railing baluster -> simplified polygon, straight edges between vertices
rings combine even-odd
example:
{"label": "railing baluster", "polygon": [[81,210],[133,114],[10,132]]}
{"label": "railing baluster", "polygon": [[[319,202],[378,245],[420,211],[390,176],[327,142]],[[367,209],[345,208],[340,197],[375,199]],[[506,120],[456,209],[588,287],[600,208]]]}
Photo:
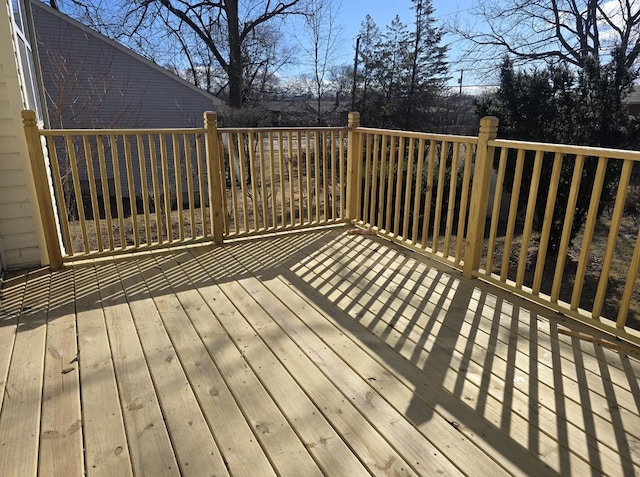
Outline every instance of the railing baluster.
{"label": "railing baluster", "polygon": [[[455,264],[461,264],[465,240],[465,230],[467,213],[469,202],[469,197],[471,186],[471,182],[472,156],[473,152],[471,143],[467,142],[465,146],[465,151],[464,168],[462,184],[462,192],[460,204],[459,217],[457,229],[457,238],[455,260]],[[499,188],[502,188],[501,183]]]}
{"label": "railing baluster", "polygon": [[285,175],[285,169],[284,152],[283,145],[284,147],[283,136],[282,131],[278,131],[278,149],[280,192],[281,217],[281,221],[279,225],[282,227],[286,227],[287,223],[287,214],[286,191],[287,183]]}
{"label": "railing baluster", "polygon": [[549,187],[543,222],[543,226],[540,237],[536,262],[532,292],[534,295],[538,295],[540,291],[546,259],[548,245],[551,232],[551,227],[553,220],[554,208],[559,184],[562,165],[562,154],[556,153],[554,156],[554,162]]}
{"label": "railing baluster", "polygon": [[582,245],[575,278],[571,301],[571,309],[576,311],[579,306],[584,283],[586,268],[597,217],[597,213],[604,182],[607,163],[607,157],[599,157],[595,178],[592,189],[591,198],[586,222],[584,228]]}
{"label": "railing baluster", "polygon": [[[197,177],[199,192],[201,231],[202,229],[201,236],[204,237],[213,235],[213,230],[209,230],[207,208],[207,186],[205,182],[206,172],[206,159],[203,153],[202,138],[198,133],[194,137]],[[213,212],[213,207],[209,203],[210,213],[211,215]],[[226,196],[222,202],[226,207]],[[223,154],[219,153],[219,157],[224,158]],[[213,224],[213,220],[211,220],[211,224]],[[224,177],[223,181],[227,179]]]}
{"label": "railing baluster", "polygon": [[610,225],[605,253],[593,306],[592,313],[592,318],[598,318],[601,314],[607,288],[609,276],[621,223],[632,170],[633,162],[629,160],[624,160],[618,185],[615,203]]}
{"label": "railing baluster", "polygon": [[142,201],[145,227],[146,245],[151,245],[152,241],[151,232],[149,198],[149,190],[147,174],[147,169],[145,155],[144,143],[142,134],[136,134],[137,142],[137,151],[139,164],[141,188],[141,197]]}
{"label": "railing baluster", "polygon": [[191,136],[186,134],[182,134],[182,139],[184,147],[185,159],[185,173],[187,184],[187,190],[189,209],[189,216],[191,239],[193,240],[197,237],[196,220],[195,211],[196,213],[195,200],[195,193],[194,188],[191,147]]}
{"label": "railing baluster", "polygon": [[416,181],[414,197],[414,215],[412,225],[412,235],[411,239],[413,244],[417,245],[418,242],[419,224],[422,196],[422,182],[424,158],[424,151],[425,139],[420,137],[419,142],[417,160]]}
{"label": "railing baluster", "polygon": [[625,287],[619,307],[618,314],[616,320],[616,329],[623,329],[626,324],[632,298],[636,287],[635,287],[640,267],[640,228],[637,235],[633,254],[627,275]]}
{"label": "railing baluster", "polygon": [[87,174],[87,178],[90,192],[90,196],[92,211],[94,222],[96,240],[97,244],[97,248],[100,252],[104,250],[102,238],[102,232],[100,224],[100,213],[97,196],[95,174],[93,168],[93,156],[91,151],[90,138],[89,136],[83,136],[82,138]]}
{"label": "railing baluster", "polygon": [[508,274],[510,258],[516,221],[518,211],[518,207],[524,164],[524,157],[525,153],[524,149],[519,149],[517,155],[513,183],[511,193],[512,194],[510,203],[509,214],[505,235],[503,250],[503,255],[500,276],[500,281],[506,281]]}
{"label": "railing baluster", "polygon": [[368,222],[373,226],[378,226],[379,222],[376,220],[378,208],[378,196],[377,194],[379,183],[381,187],[379,175],[381,173],[377,167],[382,160],[382,149],[380,142],[382,136],[378,134],[374,134],[374,142],[372,154],[372,172],[370,182],[371,180],[371,202]]}
{"label": "railing baluster", "polygon": [[455,201],[457,194],[457,180],[459,156],[459,143],[452,141],[451,146],[453,149],[453,154],[452,163],[450,169],[450,175],[451,173],[450,181],[448,203],[445,231],[445,237],[443,253],[445,258],[449,256],[451,238],[453,227],[453,221],[455,210]]}
{"label": "railing baluster", "polygon": [[172,134],[172,141],[173,163],[175,187],[175,200],[178,218],[178,237],[180,241],[184,241],[185,237],[184,226],[183,196],[182,191],[182,176],[181,171],[182,167],[181,160],[181,149],[179,141],[179,136],[176,134]]}
{"label": "railing baluster", "polygon": [[115,241],[113,233],[112,215],[110,199],[109,183],[106,166],[105,137],[101,135],[96,137],[99,162],[99,164],[101,185],[103,197],[103,203],[105,211],[105,215],[107,234],[109,245],[109,250],[111,251],[115,250]]}
{"label": "railing baluster", "polygon": [[124,148],[125,154],[125,162],[127,177],[128,189],[130,205],[130,212],[131,216],[134,247],[138,248],[140,245],[140,238],[139,236],[136,197],[133,169],[133,161],[130,143],[130,136],[127,135],[123,135]]}
{"label": "railing baluster", "polygon": [[[236,155],[235,138],[235,133],[234,132],[227,133],[229,154],[229,168],[231,188],[231,201],[232,217],[235,235],[239,234],[239,211],[237,194],[237,190],[241,180],[238,176],[240,175],[240,160],[239,151]],[[238,168],[236,171],[236,163]]]}
{"label": "railing baluster", "polygon": [[[150,153],[150,158],[153,193],[153,202],[155,215],[157,242],[161,245],[164,241],[164,227],[161,212],[162,208],[160,190],[160,181],[157,158],[157,151],[156,147],[160,147],[160,134],[148,134],[148,141]],[[158,142],[156,144],[156,138]]]}
{"label": "railing baluster", "polygon": [[346,168],[346,161],[348,153],[345,149],[345,142],[346,140],[345,133],[341,131],[339,135],[339,147],[340,191],[340,218],[344,220],[349,218],[346,212],[347,208],[347,192],[346,179],[347,175]]}
{"label": "railing baluster", "polygon": [[[73,244],[68,221],[68,212],[65,206],[65,197],[62,185],[62,181],[56,143],[56,137],[49,136],[47,139],[47,148],[50,155],[50,160],[51,166],[57,205],[58,215],[61,222],[61,230],[64,244],[66,248],[66,254],[71,257],[74,256]],[[60,138],[62,143],[64,144],[63,138]]]}
{"label": "railing baluster", "polygon": [[312,189],[311,164],[311,132],[307,130],[305,133],[305,160],[306,168],[305,166],[306,185],[307,199],[306,203],[307,213],[307,219],[306,223],[309,224],[313,223],[313,204],[312,200],[314,193]]}
{"label": "railing baluster", "polygon": [[83,251],[86,255],[90,252],[90,248],[88,240],[88,236],[83,205],[78,166],[77,160],[78,161],[73,140],[73,136],[69,135],[66,142],[69,161],[71,169],[73,191],[75,198],[76,210],[81,228],[83,243]]}
{"label": "railing baluster", "polygon": [[287,141],[288,173],[289,195],[289,214],[290,216],[289,225],[294,226],[296,222],[295,221],[295,214],[296,210],[295,206],[294,179],[293,164],[294,166],[293,141],[293,132],[289,132],[287,135]]}
{"label": "railing baluster", "polygon": [[500,218],[500,211],[502,199],[502,191],[506,167],[508,148],[502,148],[500,154],[497,176],[494,192],[491,217],[491,222],[488,241],[486,264],[486,272],[489,276],[492,273],[493,263],[497,238],[497,231]]}
{"label": "railing baluster", "polygon": [[299,221],[300,225],[304,224],[304,196],[303,183],[302,168],[303,164],[302,149],[302,143],[301,134],[298,130],[296,140],[297,138],[296,147],[297,178],[298,188],[298,197]]}
{"label": "railing baluster", "polygon": [[[250,186],[249,182],[251,182],[251,187],[255,186],[255,182],[253,177],[251,174],[253,170],[252,162],[250,157],[247,153],[248,144],[245,144],[245,137],[243,132],[238,132],[238,147],[240,162],[241,192],[243,214],[244,232],[250,232],[251,230],[250,212],[248,200],[250,195]],[[253,217],[255,224],[255,214],[254,212]],[[252,202],[256,199],[252,198]]]}
{"label": "railing baluster", "polygon": [[429,144],[428,161],[427,184],[426,196],[424,206],[424,218],[421,245],[421,249],[426,249],[429,232],[429,226],[431,211],[431,204],[435,163],[436,141],[432,139]]}
{"label": "railing baluster", "polygon": [[394,173],[396,161],[396,136],[390,136],[389,139],[390,145],[389,149],[387,173],[386,174],[386,190],[387,194],[385,203],[386,205],[384,226],[383,226],[385,233],[392,233],[393,194],[394,192]]}
{"label": "railing baluster", "polygon": [[321,195],[320,182],[320,152],[319,143],[321,134],[318,130],[313,132],[314,166],[314,183],[315,191],[314,189],[315,211],[315,223],[319,223],[321,220],[321,216],[320,199]]}
{"label": "railing baluster", "polygon": [[118,149],[117,144],[117,136],[114,134],[109,135],[109,140],[111,151],[111,159],[114,176],[114,185],[116,197],[116,208],[118,221],[120,244],[120,248],[124,250],[126,247],[124,216],[123,206],[121,198],[123,198],[120,174]]}
{"label": "railing baluster", "polygon": [[395,204],[393,214],[393,229],[392,234],[397,238],[400,234],[400,212],[402,205],[402,185],[403,183],[402,178],[404,167],[404,158],[405,144],[404,137],[400,137],[397,152],[396,180],[395,191]]}
{"label": "railing baluster", "polygon": [[327,158],[328,144],[327,145],[328,138],[327,131],[323,131],[319,133],[322,138],[322,157],[321,155],[322,183],[323,213],[325,223],[329,222],[329,214],[328,210],[329,198],[328,171],[328,162]]}
{"label": "railing baluster", "polygon": [[408,138],[409,144],[407,159],[407,171],[405,185],[405,203],[402,236],[403,240],[407,241],[410,240],[409,233],[409,227],[411,211],[411,195],[412,185],[414,181],[413,176],[415,145],[415,138]]}
{"label": "railing baluster", "polygon": [[257,189],[257,183],[258,175],[256,170],[259,166],[255,156],[255,152],[256,140],[253,132],[249,132],[247,135],[247,141],[249,164],[249,176],[251,183],[251,191],[252,195],[251,208],[251,214],[253,218],[253,230],[257,231],[261,229],[260,222],[260,208],[258,203],[259,199],[259,195]]}
{"label": "railing baluster", "polygon": [[270,182],[271,211],[271,225],[274,230],[278,228],[277,215],[277,196],[278,198],[276,182],[276,164],[274,155],[273,134],[270,130],[267,135],[267,139],[269,142],[269,160]]}
{"label": "railing baluster", "polygon": [[387,146],[387,141],[391,139],[388,135],[383,135],[381,139],[380,157],[379,184],[379,193],[377,205],[378,217],[376,226],[381,230],[385,229],[383,220],[386,201],[385,201],[388,173],[386,165],[387,154],[386,150]]}
{"label": "railing baluster", "polygon": [[258,157],[256,160],[256,167],[259,168],[260,182],[260,190],[262,218],[262,229],[267,230],[271,228],[269,224],[269,216],[267,213],[267,194],[266,194],[268,187],[266,179],[265,169],[267,166],[267,161],[265,156],[264,139],[262,132],[258,132],[256,133],[258,144]]}
{"label": "railing baluster", "polygon": [[338,144],[336,140],[336,133],[334,130],[330,135],[331,144],[329,160],[330,161],[331,183],[331,219],[334,223],[338,219],[337,210],[338,212],[337,204],[338,200],[337,191],[337,186],[338,178],[337,173],[339,169],[335,166],[338,164],[339,150]]}
{"label": "railing baluster", "polygon": [[[214,119],[213,115],[207,113],[205,123],[206,129],[213,129],[213,132],[207,132],[205,144],[205,151],[206,151],[210,136],[215,143],[210,146],[212,154],[216,148],[215,142],[217,145],[217,155],[210,160],[210,153],[206,152],[206,157],[203,157],[203,161],[210,163],[207,170],[211,170],[211,180],[208,180],[209,198],[211,202],[209,206],[209,219],[212,231],[210,235],[214,237],[214,243],[219,244],[223,244],[224,236],[230,234],[230,228],[229,224],[230,216],[228,208],[228,200],[226,188],[227,178],[225,174],[225,161],[224,144],[222,140],[222,135],[218,133],[217,124],[217,115],[215,119],[216,124],[215,128],[208,126],[209,118]],[[235,190],[231,182],[231,190]],[[214,199],[217,191],[218,199]],[[231,165],[231,156],[229,156],[229,161]],[[215,210],[218,203],[219,210]],[[218,185],[214,185],[217,181]]]}
{"label": "railing baluster", "polygon": [[438,165],[439,169],[437,190],[433,231],[432,252],[434,254],[438,253],[440,238],[440,228],[443,205],[444,192],[445,188],[445,175],[447,167],[447,161],[449,149],[449,144],[446,140],[441,142],[440,159]]}
{"label": "railing baluster", "polygon": [[557,262],[552,285],[551,298],[551,303],[557,303],[559,297],[566,264],[567,254],[578,196],[584,163],[585,155],[578,155],[575,160],[569,196],[563,224],[563,230],[557,255]]}
{"label": "railing baluster", "polygon": [[171,208],[171,183],[168,164],[168,153],[166,139],[166,134],[160,134],[160,145],[162,177],[164,213],[164,220],[166,231],[166,238],[168,243],[173,243],[173,233]]}

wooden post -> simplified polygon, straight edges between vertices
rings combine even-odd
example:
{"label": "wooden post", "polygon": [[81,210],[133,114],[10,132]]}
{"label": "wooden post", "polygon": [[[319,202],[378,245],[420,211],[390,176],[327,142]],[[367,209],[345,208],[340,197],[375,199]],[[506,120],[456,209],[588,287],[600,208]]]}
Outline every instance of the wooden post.
{"label": "wooden post", "polygon": [[54,212],[52,196],[47,174],[45,158],[37,123],[37,117],[35,111],[27,110],[23,110],[22,115],[23,123],[26,139],[37,199],[37,204],[42,223],[43,230],[49,263],[51,269],[56,270],[61,269],[63,265],[62,256]]}
{"label": "wooden post", "polygon": [[356,129],[360,127],[360,113],[351,111],[348,115],[348,125],[347,154],[346,217],[347,221],[355,222],[360,214],[359,207],[361,192],[362,172],[361,174],[362,162],[362,136]]}
{"label": "wooden post", "polygon": [[206,143],[207,166],[208,188],[210,215],[214,243],[219,245],[223,243],[224,226],[223,207],[223,181],[221,176],[222,166],[222,159],[220,152],[217,124],[217,115],[213,112],[204,112],[204,126],[207,131],[205,143]]}
{"label": "wooden post", "polygon": [[465,277],[472,278],[474,273],[479,267],[483,243],[489,192],[490,188],[491,174],[493,167],[494,147],[488,145],[488,141],[496,139],[497,135],[498,121],[496,117],[489,116],[481,119],[480,124],[470,204],[463,273]]}

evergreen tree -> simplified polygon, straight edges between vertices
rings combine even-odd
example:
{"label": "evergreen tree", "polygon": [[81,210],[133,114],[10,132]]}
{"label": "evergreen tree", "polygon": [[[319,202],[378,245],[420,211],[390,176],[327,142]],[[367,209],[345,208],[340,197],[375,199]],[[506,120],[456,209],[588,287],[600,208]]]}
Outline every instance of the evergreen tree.
{"label": "evergreen tree", "polygon": [[363,123],[372,126],[422,130],[431,129],[436,125],[434,111],[442,94],[442,89],[447,78],[446,47],[441,45],[443,33],[433,17],[433,8],[430,0],[413,0],[416,17],[411,31],[397,15],[381,33],[369,15],[361,25],[359,60],[360,64],[358,81],[359,93],[357,108],[361,113]]}
{"label": "evergreen tree", "polygon": [[[565,66],[550,66],[543,70],[521,71],[516,72],[512,61],[506,57],[501,67],[500,86],[497,92],[475,105],[479,116],[493,115],[500,119],[499,131],[502,138],[510,139],[620,148],[633,148],[638,146],[637,140],[639,129],[637,121],[628,115],[624,99],[631,90],[634,76],[624,65],[618,52],[614,51],[610,62],[603,66],[593,57],[584,68],[576,72]],[[568,158],[564,159],[553,218],[549,250],[556,251],[560,240],[565,211],[573,173],[573,162]],[[598,161],[597,157],[590,157],[585,160],[571,237],[575,236],[584,223],[588,209]],[[535,229],[541,231],[553,162],[553,154],[547,154],[544,159],[540,186],[536,206]],[[620,161],[615,161],[608,165],[601,202],[601,211],[614,195],[619,175]],[[533,166],[533,154],[526,154],[525,160],[524,178],[530,177]],[[526,179],[520,194],[520,205],[525,208],[528,192]],[[515,166],[515,156],[508,159],[506,177],[512,177]],[[505,190],[511,191],[512,182],[506,182]]]}
{"label": "evergreen tree", "polygon": [[373,127],[380,126],[382,124],[378,119],[378,114],[380,110],[382,102],[380,93],[374,77],[376,69],[378,50],[378,45],[381,35],[380,29],[369,14],[361,24],[359,36],[360,39],[358,55],[359,67],[356,73],[356,82],[359,86],[358,97],[356,104],[356,110],[360,112],[363,124]]}
{"label": "evergreen tree", "polygon": [[359,36],[360,39],[359,48],[360,61],[361,67],[358,72],[358,80],[361,84],[363,97],[366,96],[371,86],[373,79],[374,64],[376,55],[376,46],[381,35],[380,30],[370,15],[367,15],[365,19],[361,24]]}
{"label": "evergreen tree", "polygon": [[437,104],[437,100],[447,79],[448,66],[446,62],[447,47],[440,44],[444,33],[442,28],[437,26],[433,16],[434,10],[430,0],[412,0],[415,13],[414,29],[410,35],[412,50],[410,56],[410,74],[406,108],[408,121],[406,130],[425,122],[425,118],[415,117],[415,112],[425,114],[425,108],[416,108],[416,105]]}

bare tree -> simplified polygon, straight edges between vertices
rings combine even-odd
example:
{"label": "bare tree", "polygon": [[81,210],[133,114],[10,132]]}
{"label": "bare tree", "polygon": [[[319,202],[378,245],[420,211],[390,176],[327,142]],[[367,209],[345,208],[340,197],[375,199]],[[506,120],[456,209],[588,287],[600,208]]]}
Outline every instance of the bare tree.
{"label": "bare tree", "polygon": [[[261,75],[255,72],[274,72],[277,58],[289,59],[290,53],[276,55],[270,54],[271,61],[269,69],[264,68],[264,58],[255,56],[258,51],[262,55],[267,49],[256,47],[255,40],[269,34],[272,41],[275,31],[270,25],[275,21],[293,15],[305,13],[305,0],[285,0],[281,1],[263,0],[120,0],[108,2],[104,0],[67,0],[59,2],[62,9],[91,27],[121,42],[161,64],[175,64],[168,59],[173,55],[167,53],[175,39],[179,35],[180,58],[185,58],[186,69],[206,68],[210,65],[196,59],[214,60],[226,75],[229,105],[239,109],[248,99],[248,90]],[[270,46],[283,44],[279,41],[270,42]],[[208,52],[195,53],[204,46]]]}
{"label": "bare tree", "polygon": [[485,0],[476,2],[469,16],[477,20],[476,24],[462,24],[458,22],[452,26],[453,30],[470,42],[466,57],[472,61],[495,64],[501,61],[505,53],[520,63],[536,61],[551,63],[562,62],[583,69],[589,58],[597,60],[615,47],[620,48],[624,57],[624,66],[630,68],[634,66],[640,53],[640,2],[629,0]]}
{"label": "bare tree", "polygon": [[298,39],[300,46],[307,58],[306,64],[311,68],[310,82],[312,86],[311,92],[316,102],[317,122],[320,126],[323,122],[322,102],[325,95],[331,87],[329,76],[339,49],[342,43],[342,30],[338,23],[337,19],[340,9],[340,3],[321,0],[309,0],[309,11],[305,17],[303,32]]}
{"label": "bare tree", "polygon": [[[267,0],[241,5],[239,0],[200,1],[178,0],[139,0],[131,3],[126,17],[140,19],[139,25],[151,18],[161,17],[164,22],[175,21],[178,25],[180,30],[185,29],[193,31],[208,48],[227,75],[229,84],[229,106],[240,108],[246,100],[245,66],[247,61],[242,54],[247,52],[246,46],[261,25],[275,18],[301,12],[300,7],[301,0],[290,0],[282,2],[274,2]],[[225,36],[225,41],[221,43],[219,39]]]}

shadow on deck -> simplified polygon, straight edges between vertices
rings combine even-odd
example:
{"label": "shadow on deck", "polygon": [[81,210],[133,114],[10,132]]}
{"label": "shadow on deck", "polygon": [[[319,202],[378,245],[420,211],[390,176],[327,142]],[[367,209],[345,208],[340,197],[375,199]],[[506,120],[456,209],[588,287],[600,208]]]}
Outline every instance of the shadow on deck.
{"label": "shadow on deck", "polygon": [[[41,400],[63,398],[48,392],[50,354],[64,366],[69,353],[80,352],[80,366],[54,379],[76,379],[71,391],[81,396],[80,412],[85,451],[79,451],[80,467],[101,465],[99,444],[91,444],[93,410],[88,400],[92,380],[113,380],[118,390],[114,407],[126,432],[125,452],[132,468],[148,469],[153,456],[138,452],[129,410],[137,395],[125,383],[141,374],[151,384],[151,400],[159,407],[180,474],[189,474],[180,441],[186,437],[197,454],[198,432],[189,437],[170,416],[177,402],[170,395],[172,388],[193,396],[212,443],[217,446],[229,474],[243,474],[218,426],[225,415],[216,415],[199,388],[214,389],[205,375],[197,374],[204,361],[193,361],[198,353],[220,373],[215,386],[226,387],[273,470],[283,475],[308,464],[294,452],[281,458],[267,440],[275,424],[255,418],[251,406],[261,406],[233,376],[237,372],[259,388],[254,395],[270,399],[310,458],[310,466],[327,475],[344,475],[353,459],[353,469],[376,475],[455,473],[470,475],[632,475],[640,473],[640,357],[559,333],[564,329],[605,337],[598,332],[476,280],[465,280],[460,273],[376,237],[346,235],[344,227],[231,242],[221,247],[198,246],[74,264],[61,272],[36,271],[7,280],[0,316],[2,347],[0,360],[5,399],[0,414],[0,474],[24,468],[14,465],[16,436],[25,432],[40,436],[32,463],[30,476],[46,458],[47,433],[54,432],[45,409],[20,424],[13,418],[38,408]],[[304,410],[326,422],[351,457],[340,462],[340,453],[307,438],[313,431],[300,422],[290,398],[299,394]],[[50,337],[58,319],[77,333],[77,351],[70,340],[66,357]],[[162,363],[168,348],[183,371],[161,377]],[[40,395],[34,400],[8,398],[18,385]],[[28,344],[35,359],[29,359],[22,348]],[[263,464],[259,455],[247,474]],[[36,385],[22,382],[34,377]]]}

